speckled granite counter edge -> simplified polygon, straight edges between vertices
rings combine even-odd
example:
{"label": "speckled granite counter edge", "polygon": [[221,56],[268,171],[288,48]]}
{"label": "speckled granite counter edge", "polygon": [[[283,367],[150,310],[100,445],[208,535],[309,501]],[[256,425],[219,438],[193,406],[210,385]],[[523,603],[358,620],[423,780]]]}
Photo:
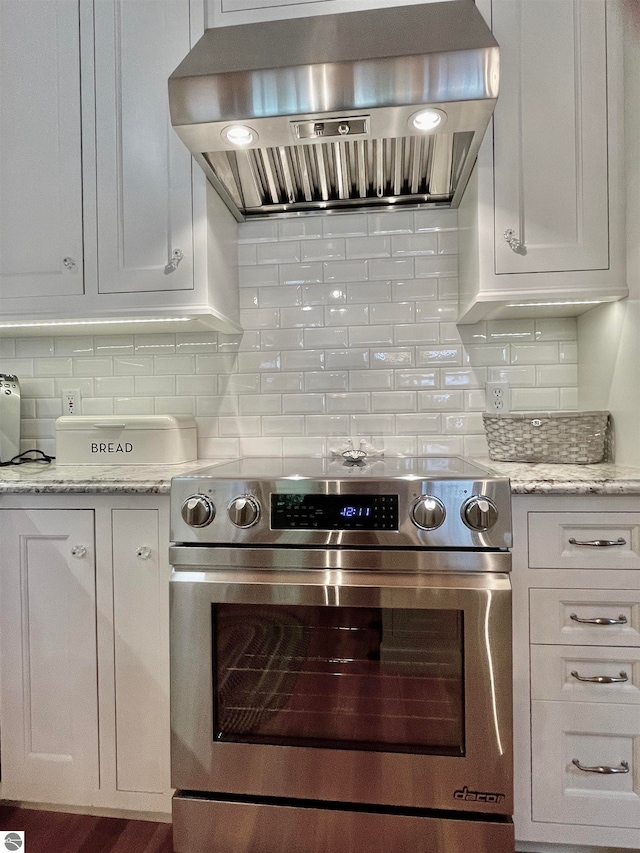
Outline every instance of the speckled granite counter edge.
{"label": "speckled granite counter edge", "polygon": [[616,465],[609,463],[577,465],[542,463],[521,463],[499,462],[483,458],[473,460],[498,475],[510,478],[512,495],[640,495],[640,469]]}
{"label": "speckled granite counter edge", "polygon": [[[172,477],[192,473],[200,469],[223,463],[229,460],[197,460],[192,462],[173,465],[123,466],[45,466],[34,463],[0,470],[0,495],[7,494],[125,494],[169,495]],[[607,463],[595,465],[565,465],[498,462],[483,458],[471,460],[498,475],[510,478],[512,495],[640,495],[640,469],[618,466]]]}
{"label": "speckled granite counter edge", "polygon": [[46,466],[35,463],[0,469],[0,494],[136,494],[159,495],[169,495],[172,477],[192,473],[200,469],[218,464],[225,460],[196,460],[196,461],[171,465],[101,466]]}

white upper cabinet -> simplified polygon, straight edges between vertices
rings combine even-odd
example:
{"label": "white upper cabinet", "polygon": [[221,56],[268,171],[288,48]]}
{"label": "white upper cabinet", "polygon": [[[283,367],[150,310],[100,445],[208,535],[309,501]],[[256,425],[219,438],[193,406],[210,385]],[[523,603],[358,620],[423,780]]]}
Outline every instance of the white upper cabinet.
{"label": "white upper cabinet", "polygon": [[[189,0],[100,0],[95,6],[95,27],[98,34],[95,49],[98,256],[98,293],[106,293],[193,289],[191,155],[167,123],[167,78],[189,50]],[[171,266],[173,251],[183,257],[175,268]]]}
{"label": "white upper cabinet", "polygon": [[83,294],[82,175],[78,4],[72,0],[1,0],[0,10],[0,298]]}
{"label": "white upper cabinet", "polygon": [[[621,71],[617,29],[606,0],[478,0],[478,6],[490,23],[501,50],[500,93],[491,129],[484,140],[476,170],[459,211],[462,240],[460,251],[460,322],[472,323],[485,317],[576,314],[588,309],[596,301],[622,298],[627,295],[623,250],[623,205],[620,112]],[[531,308],[518,303],[555,303]]]}
{"label": "white upper cabinet", "polygon": [[443,2],[447,0],[206,0],[207,8],[207,27],[224,26],[252,22],[356,11],[373,8],[380,8],[398,5],[410,5],[427,2]]}
{"label": "white upper cabinet", "polygon": [[[191,318],[179,326],[184,331],[202,326],[230,332],[240,331],[237,282],[237,225],[228,211],[208,191],[200,169],[194,172],[191,155],[170,126],[167,79],[205,29],[203,0],[4,0],[0,5],[0,148],[2,155],[0,170],[0,313],[4,324],[29,321]],[[92,326],[86,330],[114,332],[114,325]],[[3,334],[35,333],[3,328]]]}

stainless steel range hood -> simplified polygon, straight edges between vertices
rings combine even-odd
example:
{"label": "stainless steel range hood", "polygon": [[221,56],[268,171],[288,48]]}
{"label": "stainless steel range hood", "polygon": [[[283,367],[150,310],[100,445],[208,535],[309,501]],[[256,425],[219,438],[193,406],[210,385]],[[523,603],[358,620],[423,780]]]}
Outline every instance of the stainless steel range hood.
{"label": "stainless steel range hood", "polygon": [[209,29],[168,80],[172,124],[238,220],[255,216],[416,204],[456,208],[462,196],[498,95],[499,48],[472,0],[448,1]]}

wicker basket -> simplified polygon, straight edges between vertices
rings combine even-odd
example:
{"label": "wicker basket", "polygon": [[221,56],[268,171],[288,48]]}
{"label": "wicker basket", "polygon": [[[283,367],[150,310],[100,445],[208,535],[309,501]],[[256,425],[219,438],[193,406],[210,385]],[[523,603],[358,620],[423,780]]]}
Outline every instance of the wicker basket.
{"label": "wicker basket", "polygon": [[584,464],[601,462],[604,456],[609,414],[605,411],[589,412],[526,412],[482,415],[487,436],[490,459],[500,461]]}

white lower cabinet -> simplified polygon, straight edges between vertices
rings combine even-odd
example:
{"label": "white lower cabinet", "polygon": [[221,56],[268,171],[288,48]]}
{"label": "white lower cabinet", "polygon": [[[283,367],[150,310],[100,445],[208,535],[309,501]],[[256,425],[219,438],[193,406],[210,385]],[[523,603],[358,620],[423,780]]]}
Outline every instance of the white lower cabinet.
{"label": "white lower cabinet", "polygon": [[9,800],[168,815],[170,811],[169,750],[168,593],[168,498],[143,496],[66,496],[38,499],[7,496],[0,501],[0,552],[3,558],[0,579],[0,695],[2,755],[2,797]]}
{"label": "white lower cabinet", "polygon": [[637,514],[640,507],[640,497],[604,497],[518,496],[514,497],[514,553],[513,578],[514,610],[514,736],[517,849],[522,851],[563,850],[563,845],[580,845],[580,852],[594,846],[609,851],[640,850],[640,572],[638,568]]}

